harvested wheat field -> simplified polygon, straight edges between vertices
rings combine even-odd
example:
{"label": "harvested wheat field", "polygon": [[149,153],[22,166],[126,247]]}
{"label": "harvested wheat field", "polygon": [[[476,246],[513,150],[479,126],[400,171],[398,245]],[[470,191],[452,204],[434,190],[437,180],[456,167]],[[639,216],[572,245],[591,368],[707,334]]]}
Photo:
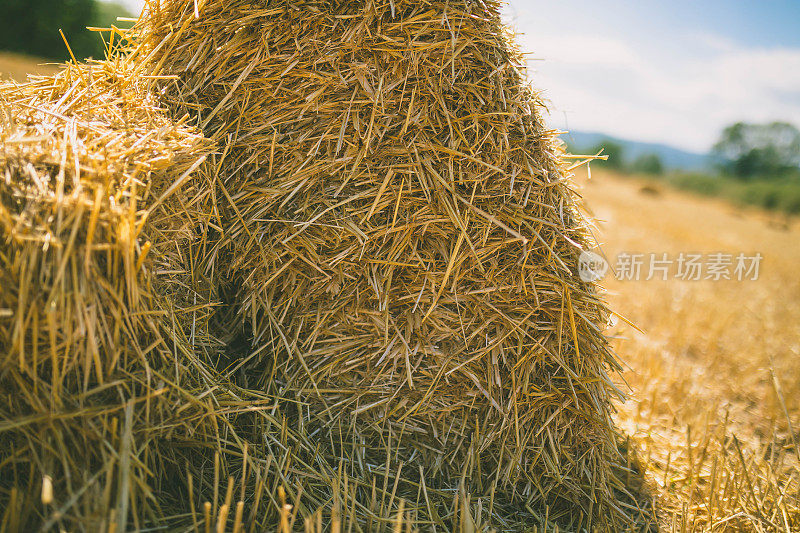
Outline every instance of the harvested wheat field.
{"label": "harvested wheat field", "polygon": [[683,252],[764,254],[757,281],[686,281],[677,279],[641,281],[607,279],[609,304],[638,326],[640,332],[619,321],[614,344],[629,367],[623,376],[631,388],[631,398],[621,406],[616,420],[636,444],[647,469],[647,479],[654,491],[664,531],[796,531],[800,525],[800,478],[797,429],[800,422],[800,367],[796,364],[800,349],[800,280],[798,276],[800,228],[795,220],[777,225],[771,215],[754,210],[742,212],[726,203],[697,198],[658,187],[657,194],[642,194],[646,182],[595,171],[590,182],[581,174],[582,193],[597,217],[605,254],[611,259],[621,252],[666,253],[672,258]]}
{"label": "harvested wheat field", "polygon": [[59,68],[55,65],[43,59],[10,52],[0,52],[0,80],[15,80],[19,82],[24,82],[27,75],[47,75],[55,73]]}

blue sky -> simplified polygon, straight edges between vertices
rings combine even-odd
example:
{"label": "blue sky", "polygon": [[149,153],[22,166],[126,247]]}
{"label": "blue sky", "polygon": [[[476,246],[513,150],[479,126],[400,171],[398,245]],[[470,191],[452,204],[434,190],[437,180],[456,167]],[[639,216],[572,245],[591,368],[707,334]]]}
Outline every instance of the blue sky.
{"label": "blue sky", "polygon": [[603,132],[635,140],[662,142],[699,153],[711,147],[723,127],[738,120],[755,121],[787,120],[800,126],[800,1],[764,1],[674,0],[670,2],[642,1],[572,1],[514,0],[506,11],[506,17],[517,32],[521,49],[532,54],[529,63],[529,78],[550,102],[550,123],[557,128]]}
{"label": "blue sky", "polygon": [[[529,79],[548,101],[550,124],[555,128],[602,132],[639,141],[662,142],[696,152],[707,151],[725,125],[739,120],[760,121],[785,120],[800,126],[800,0],[671,0],[626,0],[512,0],[505,11],[506,19],[518,34],[519,47],[529,55]],[[142,6],[141,0],[123,0],[134,10]]]}

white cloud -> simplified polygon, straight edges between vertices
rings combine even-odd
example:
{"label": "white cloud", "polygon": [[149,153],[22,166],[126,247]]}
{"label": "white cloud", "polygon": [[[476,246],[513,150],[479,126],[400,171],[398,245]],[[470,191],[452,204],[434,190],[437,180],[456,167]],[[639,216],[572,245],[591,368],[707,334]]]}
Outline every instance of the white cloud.
{"label": "white cloud", "polygon": [[533,52],[535,57],[566,64],[580,64],[589,63],[611,67],[628,66],[638,63],[641,58],[623,42],[596,35],[576,34],[550,34],[547,39],[542,41]]}
{"label": "white cloud", "polygon": [[696,41],[697,45],[720,52],[730,52],[736,50],[738,47],[735,41],[726,37],[714,34],[704,33],[698,33],[689,37]]}
{"label": "white cloud", "polygon": [[133,13],[138,15],[143,7],[146,0],[121,0],[121,3],[127,7]]}
{"label": "white cloud", "polygon": [[[705,151],[713,144],[722,128],[735,121],[760,121],[783,120],[800,125],[800,49],[788,48],[757,49],[741,47],[731,40],[714,34],[674,35],[674,41],[638,43],[600,27],[537,24],[536,29],[518,37],[522,50],[544,60],[529,61],[529,75],[533,83],[550,100],[551,124],[556,127],[587,131],[598,131],[637,140],[667,143],[697,152]],[[524,31],[534,18],[523,11],[515,11],[514,16],[518,31]]]}

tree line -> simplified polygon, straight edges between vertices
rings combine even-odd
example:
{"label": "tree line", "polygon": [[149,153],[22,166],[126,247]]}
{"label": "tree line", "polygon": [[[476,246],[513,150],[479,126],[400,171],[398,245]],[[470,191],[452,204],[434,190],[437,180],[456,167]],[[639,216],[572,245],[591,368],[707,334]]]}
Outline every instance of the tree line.
{"label": "tree line", "polygon": [[764,179],[775,179],[800,175],[800,130],[792,124],[785,122],[775,122],[764,124],[752,124],[739,122],[724,129],[718,142],[714,145],[713,152],[721,158],[723,171],[729,175],[743,180]]}
{"label": "tree line", "polygon": [[580,151],[593,154],[600,153],[608,158],[605,160],[600,160],[595,163],[606,168],[627,172],[639,173],[657,175],[664,174],[665,168],[662,159],[657,153],[648,153],[642,154],[632,160],[627,156],[625,146],[622,144],[612,140],[605,140],[596,145]]}
{"label": "tree line", "polygon": [[55,60],[68,60],[70,55],[59,30],[63,31],[71,49],[77,59],[104,57],[105,49],[101,38],[96,32],[88,31],[86,27],[108,27],[112,24],[123,26],[115,20],[119,16],[131,16],[124,6],[118,3],[93,0],[0,0],[0,49]]}
{"label": "tree line", "polygon": [[[738,122],[725,128],[711,150],[711,154],[716,162],[716,170],[724,176],[743,181],[800,179],[800,130],[795,126],[786,122],[775,122],[760,124]],[[632,160],[627,157],[625,145],[611,140],[604,140],[595,146],[578,149],[583,153],[601,153],[609,159],[595,163],[606,168],[629,172],[658,175],[664,173],[664,166],[659,156],[655,153],[643,154]]]}

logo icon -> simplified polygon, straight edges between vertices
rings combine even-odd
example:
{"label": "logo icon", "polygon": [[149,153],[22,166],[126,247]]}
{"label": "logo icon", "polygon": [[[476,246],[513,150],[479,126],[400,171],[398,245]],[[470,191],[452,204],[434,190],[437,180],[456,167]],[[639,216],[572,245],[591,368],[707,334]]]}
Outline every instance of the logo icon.
{"label": "logo icon", "polygon": [[596,253],[589,251],[582,251],[579,257],[579,275],[581,280],[585,282],[592,282],[600,280],[605,276],[609,269],[609,265],[603,257]]}

